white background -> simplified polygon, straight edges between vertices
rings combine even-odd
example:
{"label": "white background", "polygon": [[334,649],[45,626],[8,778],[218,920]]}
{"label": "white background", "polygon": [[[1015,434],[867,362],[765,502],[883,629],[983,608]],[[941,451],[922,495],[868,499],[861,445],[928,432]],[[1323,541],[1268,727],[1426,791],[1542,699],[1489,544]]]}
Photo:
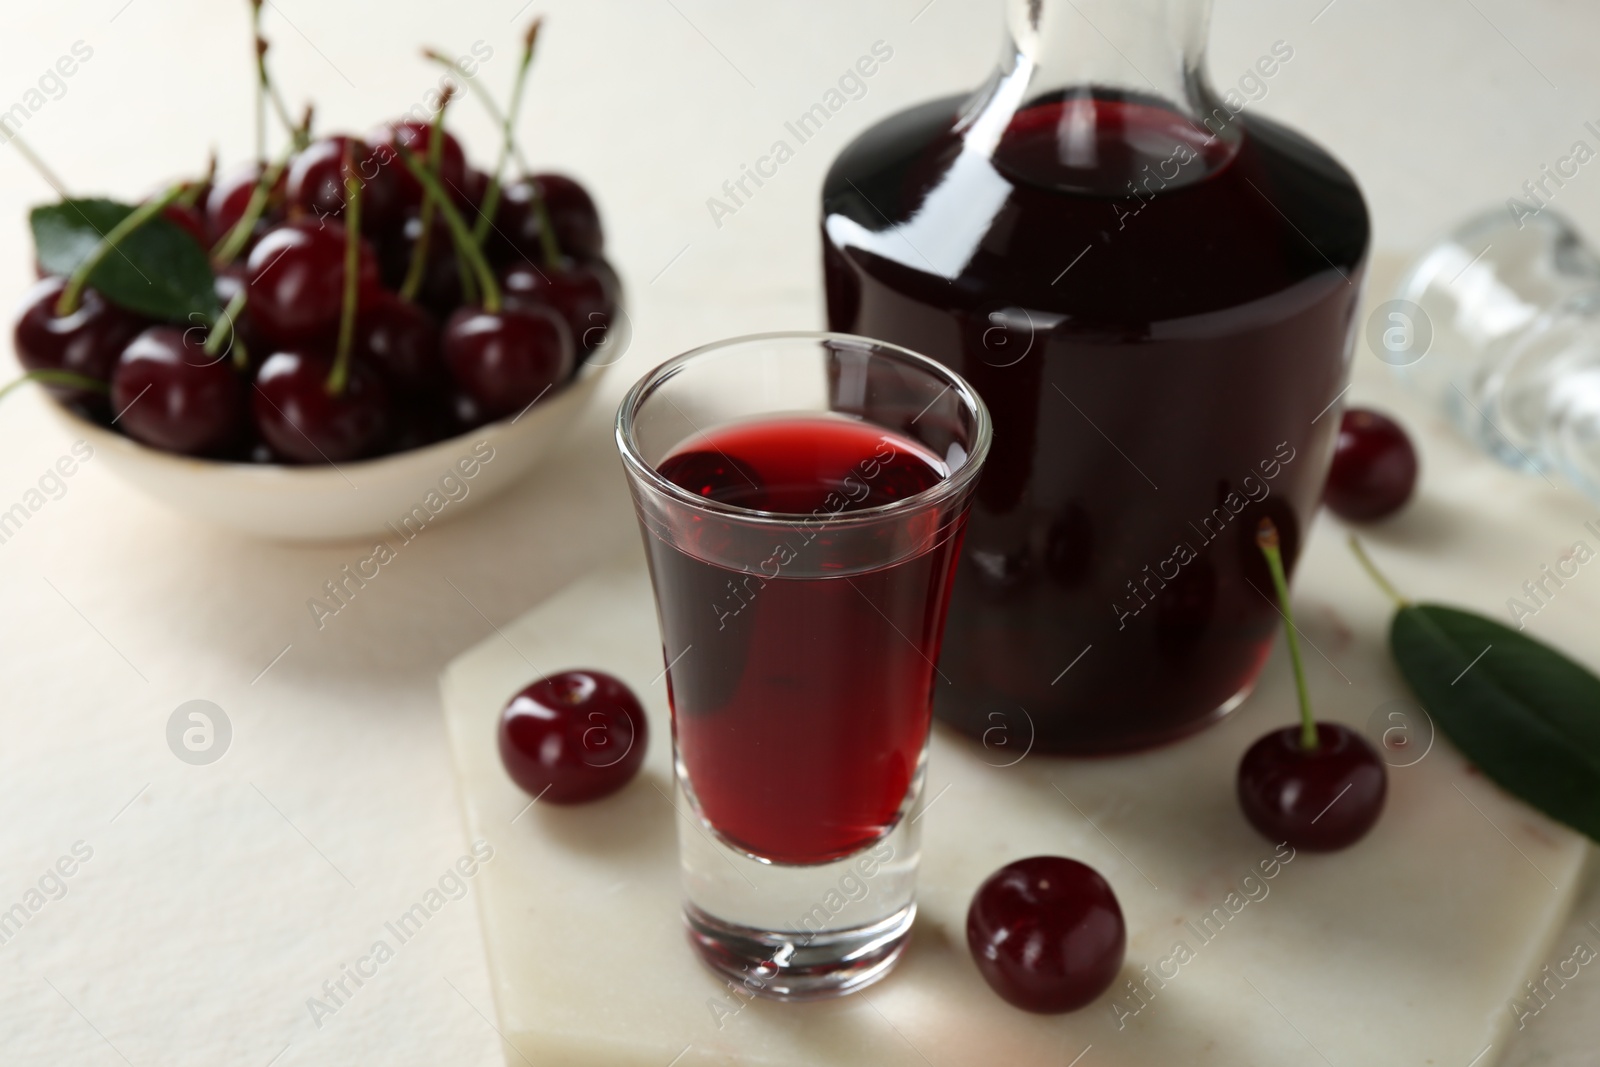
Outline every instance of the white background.
{"label": "white background", "polygon": [[[498,1064],[500,1059],[472,898],[451,904],[319,1030],[304,1005],[465,851],[433,682],[445,661],[636,535],[605,431],[620,386],[679,349],[739,331],[820,325],[816,204],[821,173],[844,142],[872,121],[907,104],[975,84],[999,53],[1000,5],[959,0],[758,4],[728,0],[552,0],[522,132],[529,156],[588,181],[604,209],[612,255],[630,287],[636,340],[570,448],[506,499],[455,524],[430,529],[319,633],[304,602],[365,546],[289,550],[195,527],[130,493],[93,459],[0,552],[0,910],[81,839],[94,856],[0,953],[0,1062],[75,1064]],[[1465,212],[1504,201],[1600,120],[1599,12],[1573,1],[1217,0],[1210,67],[1226,86],[1280,38],[1296,50],[1258,107],[1320,139],[1359,176],[1373,208],[1379,249],[1407,253]],[[23,130],[74,191],[136,197],[201,166],[211,146],[235,163],[252,151],[250,51],[244,0],[97,0],[7,6],[0,35],[0,110],[12,105],[80,39],[94,54]],[[457,53],[481,38],[496,50],[481,77],[503,93],[526,17],[517,0],[273,1],[266,14],[275,71],[292,106],[314,97],[322,130],[362,130],[418,100],[438,76],[416,53],[425,42]],[[868,87],[736,214],[717,228],[704,204],[879,39],[895,50]],[[0,405],[0,507],[10,506],[69,445],[28,393]],[[0,291],[12,300],[32,277],[24,211],[51,193],[8,147],[0,163]],[[233,746],[218,764],[191,768],[167,751],[164,724],[180,702],[212,699],[231,717]],[[1600,162],[1559,192],[1557,205],[1600,233]],[[473,100],[461,100],[453,123],[476,159],[487,163],[495,143]],[[1537,621],[1546,637],[1582,623],[1557,601]]]}

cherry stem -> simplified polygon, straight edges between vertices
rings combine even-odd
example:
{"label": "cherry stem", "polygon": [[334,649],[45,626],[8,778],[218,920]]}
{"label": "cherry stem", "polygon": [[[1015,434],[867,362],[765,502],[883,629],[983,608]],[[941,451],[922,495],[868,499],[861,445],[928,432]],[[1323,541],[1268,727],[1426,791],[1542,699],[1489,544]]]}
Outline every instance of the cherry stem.
{"label": "cherry stem", "polygon": [[[407,302],[415,301],[424,276],[431,240],[431,232],[435,208],[433,197],[424,197],[419,219],[420,230],[399,294]],[[427,158],[429,169],[436,175],[442,173],[443,137],[443,118],[454,92],[447,86],[431,124]],[[398,136],[395,144],[400,148]]]}
{"label": "cherry stem", "polygon": [[282,155],[269,167],[264,170],[259,178],[243,213],[234,225],[212,250],[211,256],[214,266],[225,266],[230,263],[242,252],[269,202],[271,193],[287,165],[293,149],[286,149]]}
{"label": "cherry stem", "polygon": [[[476,78],[466,79],[468,87],[472,89],[495,126],[503,130],[507,127],[508,122],[507,115],[502,111],[484,86]],[[425,49],[423,53],[424,57],[459,73],[459,69],[454,62],[444,55],[432,49]],[[511,150],[525,174],[531,170],[518,147],[513,145]],[[524,63],[531,63],[532,45],[525,37]],[[532,29],[536,37],[537,23]]]}
{"label": "cherry stem", "polygon": [[43,384],[58,384],[109,394],[110,388],[106,382],[71,372],[47,369],[28,372],[0,387],[0,399],[4,397],[28,382],[37,382]]}
{"label": "cherry stem", "polygon": [[1302,750],[1312,751],[1320,747],[1317,726],[1312,714],[1310,698],[1298,641],[1297,629],[1293,620],[1287,580],[1283,564],[1278,530],[1270,518],[1263,517],[1258,525],[1257,544],[1265,557],[1286,624],[1285,630],[1297,691],[1302,724],[1301,743]]}
{"label": "cherry stem", "polygon": [[[514,156],[525,178],[529,179],[533,195],[532,206],[538,218],[542,257],[545,266],[554,269],[560,265],[561,252],[554,235],[547,206],[537,184],[531,181],[532,169],[515,141],[514,130],[516,119],[520,112],[527,75],[531,65],[542,21],[536,18],[525,33],[524,48],[515,80],[508,110],[502,113],[485,87],[473,80],[468,80],[489,115],[503,129],[503,146],[473,232],[474,242],[481,246],[486,237],[499,201],[503,171],[509,157]],[[424,50],[425,57],[455,69],[454,63],[436,50]]]}
{"label": "cherry stem", "polygon": [[[265,39],[257,37],[258,97],[263,97],[271,102],[273,111],[293,140],[299,137],[299,130],[289,113],[286,105],[274,84],[270,81],[265,60],[268,43]],[[258,139],[261,150],[261,158],[265,157],[265,121],[264,114],[258,114],[259,131]]]}
{"label": "cherry stem", "polygon": [[1355,535],[1351,533],[1348,538],[1348,545],[1362,567],[1374,582],[1395,604],[1397,608],[1405,608],[1411,606],[1411,601],[1400,593],[1379,570]]}
{"label": "cherry stem", "polygon": [[513,90],[510,115],[506,124],[506,148],[515,153],[532,193],[532,206],[538,217],[541,248],[546,267],[554,269],[559,266],[561,254],[554,232],[552,222],[542,190],[533,178],[531,168],[515,144],[512,134],[515,117],[519,113],[528,69],[531,63],[542,20],[536,18],[529,27],[524,40],[525,49]]}
{"label": "cherry stem", "polygon": [[111,253],[117,250],[123,240],[150,221],[181,196],[184,190],[181,182],[175,183],[159,196],[138,206],[106,234],[95,248],[73,272],[59,298],[55,310],[57,317],[64,317],[75,313],[81,302],[81,296],[90,276]]}
{"label": "cherry stem", "polygon": [[261,0],[251,0],[251,17],[253,45],[256,56],[257,75],[254,92],[256,157],[259,163],[265,167],[266,161],[266,95],[267,79],[264,56],[266,44],[260,33],[261,11],[262,5]]}
{"label": "cherry stem", "polygon": [[260,28],[263,0],[251,0],[252,29],[255,41],[257,76],[256,101],[256,131],[258,160],[265,161],[265,102],[270,101],[277,116],[298,148],[303,148],[302,131],[293,121],[282,98],[270,77],[266,61],[269,43],[262,34]]}
{"label": "cherry stem", "polygon": [[360,234],[361,196],[362,184],[355,174],[351,154],[347,147],[344,185],[346,205],[343,222],[346,230],[343,297],[335,359],[326,384],[326,392],[336,396],[342,394],[348,381],[350,356],[355,328],[358,299],[361,238]]}
{"label": "cherry stem", "polygon": [[478,304],[480,295],[476,272],[466,259],[460,248],[455,242],[452,234],[452,249],[457,268],[458,277],[462,288],[463,302],[469,304]]}
{"label": "cherry stem", "polygon": [[424,187],[428,196],[436,201],[458,249],[476,274],[483,293],[483,307],[487,312],[499,312],[502,305],[500,290],[492,270],[474,241],[471,232],[453,205],[449,202],[448,195],[437,178],[417,162],[413,154],[397,144],[403,163]]}
{"label": "cherry stem", "polygon": [[533,192],[532,206],[538,217],[541,248],[545,266],[558,271],[561,261],[561,251],[554,235],[552,222],[545,199],[536,181],[530,178],[529,182]]}
{"label": "cherry stem", "polygon": [[[473,232],[474,239],[481,247],[493,223],[501,195],[505,167],[516,148],[514,131],[525,94],[525,86],[543,19],[535,18],[524,34],[523,48],[514,80],[508,108],[502,119],[502,146],[490,178]],[[447,57],[436,51],[428,50],[423,54],[436,62],[450,63]]]}
{"label": "cherry stem", "polygon": [[24,140],[19,132],[11,131],[6,143],[11,144],[33,168],[56,192],[63,200],[70,199],[64,184],[42,159]]}
{"label": "cherry stem", "polygon": [[[236,317],[242,310],[247,300],[247,290],[242,286],[215,321],[202,348],[204,354],[213,357],[226,354],[222,347],[234,338]],[[235,364],[240,365],[239,356],[235,353]]]}
{"label": "cherry stem", "polygon": [[207,167],[199,181],[189,183],[176,202],[184,206],[193,208],[197,205],[200,195],[214,182],[218,162],[216,152],[214,148],[209,152]]}

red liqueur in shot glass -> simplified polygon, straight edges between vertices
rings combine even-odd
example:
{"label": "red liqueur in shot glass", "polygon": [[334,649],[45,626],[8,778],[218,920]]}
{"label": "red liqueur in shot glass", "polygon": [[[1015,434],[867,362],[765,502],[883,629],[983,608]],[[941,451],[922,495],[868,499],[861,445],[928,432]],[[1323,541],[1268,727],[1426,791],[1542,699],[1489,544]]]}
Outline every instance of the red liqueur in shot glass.
{"label": "red liqueur in shot glass", "polygon": [[680,845],[690,939],[710,966],[770,997],[809,998],[848,992],[884,975],[902,950],[914,916],[915,832],[907,817],[920,794],[942,630],[972,486],[989,444],[988,414],[963,380],[914,352],[847,335],[782,334],[739,339],[703,348],[662,365],[634,387],[619,413],[618,436],[642,528],[656,596],[671,705],[681,815]]}

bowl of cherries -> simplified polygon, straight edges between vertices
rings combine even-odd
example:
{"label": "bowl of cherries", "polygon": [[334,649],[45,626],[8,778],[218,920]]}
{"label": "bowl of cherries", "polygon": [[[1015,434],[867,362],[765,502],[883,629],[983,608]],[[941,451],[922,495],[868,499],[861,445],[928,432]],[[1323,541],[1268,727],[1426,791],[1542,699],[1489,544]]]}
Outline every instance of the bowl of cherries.
{"label": "bowl of cherries", "polygon": [[[562,437],[626,343],[619,279],[606,261],[600,216],[586,188],[567,176],[530,170],[511,134],[538,28],[527,36],[510,108],[502,112],[483,94],[504,135],[497,162],[487,171],[474,168],[443,120],[459,78],[444,77],[435,107],[382,123],[366,134],[312,134],[310,116],[288,128],[288,147],[219,177],[215,169],[136,204],[69,197],[31,212],[39,281],[25,296],[14,323],[14,351],[26,375],[49,391],[52,412],[126,480],[180,512],[255,535],[292,540],[332,540],[373,534],[423,509],[429,519],[444,507],[441,492],[470,479],[472,492],[449,491],[449,501],[485,500],[523,476]],[[258,35],[262,94],[275,101]]]}

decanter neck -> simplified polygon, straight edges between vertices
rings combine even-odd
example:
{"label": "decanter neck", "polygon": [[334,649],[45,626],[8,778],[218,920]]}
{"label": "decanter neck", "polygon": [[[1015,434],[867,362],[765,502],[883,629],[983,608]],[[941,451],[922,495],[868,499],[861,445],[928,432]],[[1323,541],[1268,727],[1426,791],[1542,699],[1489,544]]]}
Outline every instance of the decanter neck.
{"label": "decanter neck", "polygon": [[1025,101],[1054,93],[1099,90],[1162,102],[1197,121],[1207,114],[1215,96],[1206,81],[1204,66],[1211,0],[1008,0],[1007,17],[1010,42],[1002,61],[1003,75],[1022,67],[1029,76]]}
{"label": "decanter neck", "polygon": [[1211,0],[1009,0],[1009,35],[999,68],[963,107],[955,128],[966,153],[987,157],[1014,179],[1055,189],[1119,196],[1151,194],[1195,183],[1224,166],[1237,152],[1241,136],[1204,77],[1204,47]]}

